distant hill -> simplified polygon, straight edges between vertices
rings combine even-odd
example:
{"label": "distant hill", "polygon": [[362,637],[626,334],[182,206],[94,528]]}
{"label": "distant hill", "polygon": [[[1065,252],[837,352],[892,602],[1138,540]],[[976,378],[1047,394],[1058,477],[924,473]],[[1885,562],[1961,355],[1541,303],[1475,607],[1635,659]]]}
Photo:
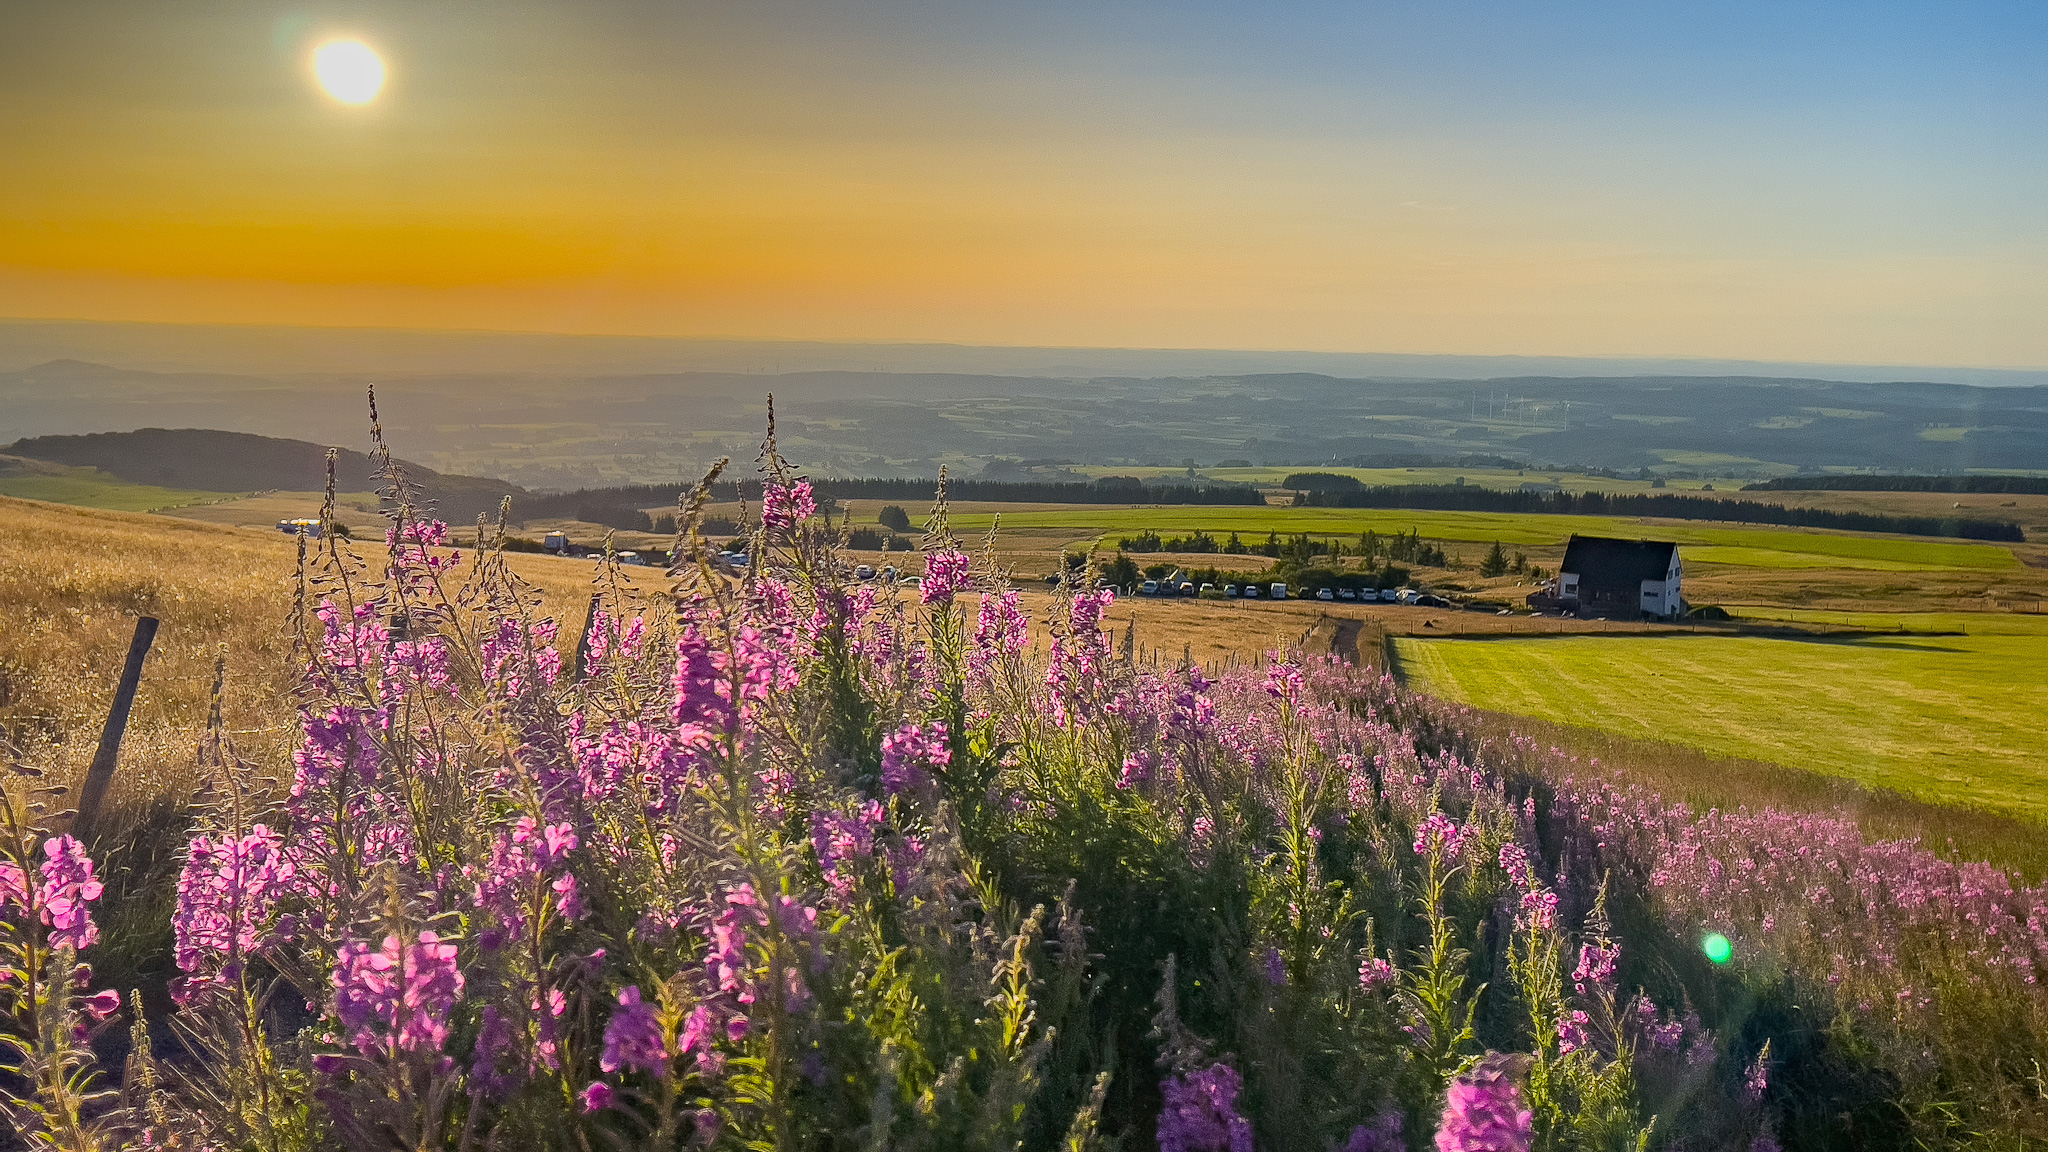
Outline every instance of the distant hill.
{"label": "distant hill", "polygon": [[[121,480],[165,488],[213,492],[316,491],[325,489],[328,447],[316,443],[219,430],[146,428],[134,431],[24,438],[4,450],[11,456],[75,467],[92,467]],[[435,504],[438,516],[456,523],[471,521],[477,514],[494,514],[504,496],[527,497],[526,490],[498,479],[440,473],[424,466],[400,460],[402,467]],[[375,463],[364,453],[339,448],[336,464],[337,485],[343,492],[375,489]]]}

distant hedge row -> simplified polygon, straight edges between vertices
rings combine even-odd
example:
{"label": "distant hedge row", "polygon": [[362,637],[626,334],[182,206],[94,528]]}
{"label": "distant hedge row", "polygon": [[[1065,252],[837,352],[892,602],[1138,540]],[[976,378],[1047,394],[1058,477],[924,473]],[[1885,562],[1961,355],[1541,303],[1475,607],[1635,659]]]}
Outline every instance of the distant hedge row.
{"label": "distant hedge row", "polygon": [[1793,476],[1751,484],[1744,487],[1743,491],[1904,491],[1997,494],[2048,494],[2048,477],[1901,475],[1842,475],[1838,476]]}
{"label": "distant hedge row", "polygon": [[1550,514],[1633,516],[1737,522],[2022,543],[2021,527],[2011,522],[1955,518],[1896,516],[1826,510],[1671,494],[1625,494],[1513,491],[1450,485],[1375,486],[1352,492],[1302,492],[1297,499],[1304,505],[1326,507],[1387,508]]}
{"label": "distant hedge row", "polygon": [[[948,480],[949,500],[1018,503],[1219,505],[1260,505],[1265,497],[1255,488],[1238,486],[1148,485],[1130,477],[1108,477],[1094,483],[1051,483]],[[514,516],[522,520],[573,518],[599,523],[631,519],[624,511],[674,505],[686,486],[671,484],[583,489],[565,493],[515,497]],[[813,480],[817,492],[842,500],[897,500],[927,503],[935,497],[936,479]],[[760,484],[750,480],[717,485],[716,498],[760,500]]]}

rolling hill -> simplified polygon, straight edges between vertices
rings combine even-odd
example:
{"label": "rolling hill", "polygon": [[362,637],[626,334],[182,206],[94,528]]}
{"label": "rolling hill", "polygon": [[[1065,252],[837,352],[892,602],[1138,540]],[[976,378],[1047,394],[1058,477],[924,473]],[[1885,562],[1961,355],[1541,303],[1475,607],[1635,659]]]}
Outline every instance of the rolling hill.
{"label": "rolling hill", "polygon": [[[276,490],[321,491],[327,483],[327,447],[316,443],[219,430],[143,428],[137,431],[31,437],[4,448],[6,455],[60,470],[46,473],[48,483],[87,481],[76,471],[88,469],[124,484],[191,496]],[[439,515],[457,523],[495,512],[504,496],[527,496],[525,489],[491,478],[445,474],[401,459],[399,463],[435,504]],[[343,492],[375,489],[375,465],[367,454],[339,448],[336,463],[337,488]],[[26,476],[40,470],[19,465],[13,470]]]}

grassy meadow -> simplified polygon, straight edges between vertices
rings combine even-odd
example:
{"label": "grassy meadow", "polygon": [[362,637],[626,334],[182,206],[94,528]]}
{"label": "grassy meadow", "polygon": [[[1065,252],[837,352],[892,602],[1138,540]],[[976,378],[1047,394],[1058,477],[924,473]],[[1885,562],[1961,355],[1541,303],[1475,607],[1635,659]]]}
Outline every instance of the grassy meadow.
{"label": "grassy meadow", "polygon": [[2048,816],[2048,639],[2048,617],[2022,615],[1833,613],[1780,610],[1755,614],[1815,623],[1907,629],[1901,634],[1800,638],[1712,635],[1578,635],[1453,639],[1396,638],[1399,676],[1410,686],[1461,703],[1642,738],[1676,742],[1722,755],[1791,765],[1932,801],[2038,821]]}
{"label": "grassy meadow", "polygon": [[146,512],[186,505],[238,499],[238,494],[185,490],[130,483],[111,476],[95,468],[69,467],[10,458],[0,461],[0,496],[117,511]]}
{"label": "grassy meadow", "polygon": [[[1369,529],[1384,535],[1414,531],[1429,539],[1477,545],[1499,541],[1510,547],[1560,547],[1573,534],[1669,539],[1706,550],[1700,559],[1713,559],[1715,550],[1725,550],[1719,561],[1757,567],[1870,567],[1886,570],[2013,570],[2022,566],[2009,546],[1759,526],[1731,527],[1693,521],[1658,521],[1625,517],[1419,510],[1256,507],[1071,506],[1055,508],[1024,506],[1000,514],[1005,530],[1072,532],[1077,541],[1097,540],[1111,548],[1117,538],[1152,531],[1165,535],[1185,535],[1199,529],[1216,537],[1235,532],[1248,541],[1262,540],[1270,532],[1352,538]],[[954,516],[956,528],[968,535],[987,531],[996,514],[975,509]]]}

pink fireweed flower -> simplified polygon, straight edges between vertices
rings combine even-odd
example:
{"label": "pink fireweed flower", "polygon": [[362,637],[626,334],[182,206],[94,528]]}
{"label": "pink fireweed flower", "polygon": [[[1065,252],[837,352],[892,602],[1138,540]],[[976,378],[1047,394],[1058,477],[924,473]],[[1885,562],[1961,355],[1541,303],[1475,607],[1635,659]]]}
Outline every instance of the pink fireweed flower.
{"label": "pink fireweed flower", "polygon": [[972,559],[965,553],[950,550],[931,553],[926,556],[920,602],[927,604],[937,602],[950,603],[960,591],[966,590],[971,580]]}
{"label": "pink fireweed flower", "polygon": [[1359,983],[1362,991],[1373,992],[1391,988],[1398,980],[1398,972],[1387,958],[1367,957],[1361,963],[1359,974]]}
{"label": "pink fireweed flower", "polygon": [[787,533],[816,514],[817,508],[813,486],[808,479],[801,479],[788,486],[772,482],[765,485],[763,493],[762,516],[763,524],[772,531]]}
{"label": "pink fireweed flower", "polygon": [[627,1069],[655,1072],[665,1065],[668,1057],[664,1036],[655,1006],[643,1000],[641,989],[632,984],[618,994],[618,1007],[613,1013],[605,1029],[600,1066],[605,1072],[614,1073]]}
{"label": "pink fireweed flower", "polygon": [[121,1008],[122,999],[118,989],[106,989],[84,998],[81,1002],[82,1008],[96,1020],[105,1020]]}
{"label": "pink fireweed flower", "polygon": [[94,878],[94,865],[79,842],[69,834],[44,841],[45,862],[39,867],[42,879],[37,898],[43,923],[51,928],[47,939],[51,947],[83,950],[97,941],[98,932],[86,904],[98,899],[104,890],[102,884]]}
{"label": "pink fireweed flower", "polygon": [[1439,1152],[1528,1152],[1533,1143],[1533,1113],[1523,1106],[1521,1094],[1499,1056],[1491,1056],[1451,1083],[1435,1144]]}
{"label": "pink fireweed flower", "polygon": [[581,1110],[586,1114],[596,1113],[614,1106],[616,1096],[615,1091],[610,1085],[599,1080],[588,1085],[580,1095]]}
{"label": "pink fireweed flower", "polygon": [[944,722],[934,722],[927,727],[908,724],[882,739],[882,780],[885,790],[892,794],[923,786],[925,769],[942,769],[950,766],[951,754],[948,731]]}
{"label": "pink fireweed flower", "polygon": [[353,1045],[367,1056],[385,1044],[376,1031],[379,1026],[393,1030],[390,1042],[404,1051],[439,1051],[450,1033],[449,1015],[464,986],[454,945],[441,943],[438,934],[422,930],[415,944],[403,948],[397,936],[387,936],[380,950],[355,940],[342,945],[331,980],[335,991],[334,1010]]}
{"label": "pink fireweed flower", "polygon": [[1590,1016],[1582,1010],[1572,1010],[1559,1020],[1559,1044],[1561,1052],[1567,1054],[1589,1047],[1591,1043]]}
{"label": "pink fireweed flower", "polygon": [[1432,813],[1417,829],[1413,850],[1419,856],[1428,856],[1434,853],[1445,859],[1456,859],[1464,854],[1468,833],[1441,811]]}
{"label": "pink fireweed flower", "polygon": [[1288,662],[1275,662],[1269,666],[1265,687],[1269,694],[1289,705],[1295,705],[1299,703],[1306,681],[1304,674],[1298,666]]}
{"label": "pink fireweed flower", "polygon": [[1499,864],[1514,885],[1525,890],[1533,887],[1535,882],[1527,853],[1521,846],[1512,842],[1502,844],[1499,855]]}
{"label": "pink fireweed flower", "polygon": [[1237,1112],[1234,1104],[1242,1083],[1238,1074],[1229,1065],[1219,1063],[1183,1077],[1170,1077],[1161,1085],[1164,1102],[1159,1121],[1157,1138],[1160,1152],[1253,1152],[1252,1131],[1249,1122]]}
{"label": "pink fireweed flower", "polygon": [[970,670],[978,680],[986,680],[1001,659],[1023,652],[1028,634],[1028,620],[1022,608],[1019,593],[1012,589],[1003,592],[985,595],[981,601],[968,658]]}
{"label": "pink fireweed flower", "polygon": [[263,927],[280,896],[292,887],[298,870],[282,850],[282,836],[260,823],[239,840],[224,838],[217,843],[202,834],[191,841],[177,887],[177,904],[173,916],[176,964],[186,973],[197,973],[216,964],[233,965],[239,957],[260,945]]}
{"label": "pink fireweed flower", "polygon": [[1578,963],[1573,975],[1576,991],[1582,995],[1587,993],[1589,984],[1604,988],[1612,984],[1620,952],[1620,945],[1610,942],[1597,942],[1580,945]]}

